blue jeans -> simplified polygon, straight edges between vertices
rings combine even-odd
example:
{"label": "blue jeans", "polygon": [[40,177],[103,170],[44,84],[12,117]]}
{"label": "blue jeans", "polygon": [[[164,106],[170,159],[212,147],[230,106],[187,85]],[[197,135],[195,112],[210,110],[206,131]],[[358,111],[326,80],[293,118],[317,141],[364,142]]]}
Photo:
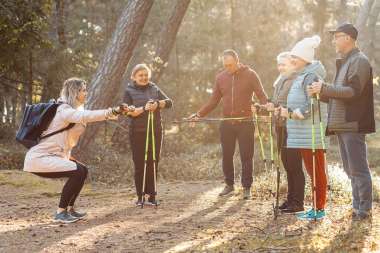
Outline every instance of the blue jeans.
{"label": "blue jeans", "polygon": [[344,169],[351,181],[353,201],[353,208],[357,210],[360,213],[366,213],[371,210],[372,206],[372,181],[367,159],[367,146],[365,140],[365,134],[355,133],[341,133],[337,134],[339,143],[341,157],[343,162]]}

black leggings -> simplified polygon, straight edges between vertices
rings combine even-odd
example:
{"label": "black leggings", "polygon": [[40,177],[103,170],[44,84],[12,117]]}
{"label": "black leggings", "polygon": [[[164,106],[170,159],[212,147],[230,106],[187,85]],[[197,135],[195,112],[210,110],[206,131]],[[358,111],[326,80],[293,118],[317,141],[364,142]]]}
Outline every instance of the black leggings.
{"label": "black leggings", "polygon": [[62,191],[60,200],[59,204],[59,208],[66,208],[69,206],[73,206],[83,186],[88,173],[88,168],[82,164],[74,161],[77,166],[77,170],[70,171],[56,172],[44,172],[32,173],[45,178],[60,178],[67,177],[69,178],[65,184]]}
{"label": "black leggings", "polygon": [[[146,136],[146,132],[131,132],[130,137],[130,142],[132,151],[133,159],[135,170],[135,175],[134,175],[136,191],[138,197],[142,196],[143,177],[145,164],[145,152]],[[147,163],[145,187],[144,192],[148,195],[153,196],[157,194],[154,188],[154,170],[152,156],[152,148],[151,138],[150,138]],[[155,165],[157,171],[160,154],[162,138],[162,131],[159,127],[159,129],[155,131],[155,137],[156,161]],[[156,178],[157,180],[157,173]]]}
{"label": "black leggings", "polygon": [[[302,158],[301,154],[298,149],[290,148],[286,148],[287,142],[287,130],[285,125],[281,127],[275,127],[278,135],[278,145],[282,147],[281,152],[281,159],[285,170],[287,175],[288,187],[287,201],[291,205],[299,207],[299,206],[303,206],[304,202],[305,180],[302,164]],[[282,141],[282,143],[279,142]]]}

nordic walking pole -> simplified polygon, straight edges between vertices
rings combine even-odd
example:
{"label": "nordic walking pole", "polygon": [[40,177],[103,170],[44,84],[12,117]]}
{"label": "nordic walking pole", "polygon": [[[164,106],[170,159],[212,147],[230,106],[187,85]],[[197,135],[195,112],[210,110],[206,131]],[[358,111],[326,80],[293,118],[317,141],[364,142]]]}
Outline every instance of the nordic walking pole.
{"label": "nordic walking pole", "polygon": [[[208,123],[219,122],[228,121],[247,122],[251,122],[256,118],[254,117],[237,117],[235,118],[200,118],[202,119],[193,120],[185,118],[181,120],[175,120],[172,122],[173,124],[192,123]],[[256,119],[258,120],[258,122],[263,120]],[[267,121],[262,121],[265,122]]]}
{"label": "nordic walking pole", "polygon": [[[283,134],[282,132],[280,137],[279,134],[280,136],[279,132],[276,136],[277,138],[277,150],[276,157],[277,161],[276,168],[276,202],[273,206],[274,216],[274,220],[277,220],[279,203],[280,201],[280,154],[282,146],[282,134]],[[282,119],[279,117],[277,122],[278,122]]]}
{"label": "nordic walking pole", "polygon": [[255,105],[256,109],[256,113],[254,115],[255,123],[258,133],[258,134],[260,145],[261,154],[264,165],[264,168],[266,172],[267,170],[266,161],[266,157],[265,155],[263,141],[259,124],[259,122],[257,114],[258,110],[259,110],[259,106],[257,105]]}
{"label": "nordic walking pole", "polygon": [[[153,113],[152,111],[148,113],[151,114],[151,125],[152,143],[152,152],[153,164],[154,182],[154,193],[157,197],[157,187],[156,170],[156,154],[155,139],[154,122],[154,111]],[[155,206],[157,209],[157,198],[156,200]]]}
{"label": "nordic walking pole", "polygon": [[271,172],[275,171],[274,170],[274,153],[273,136],[273,115],[271,111],[269,111],[269,128],[270,144],[270,150],[271,166]]}
{"label": "nordic walking pole", "polygon": [[319,94],[316,94],[317,101],[317,105],[319,117],[320,133],[321,140],[324,157],[325,175],[326,173],[327,189],[329,193],[331,190],[331,186],[330,186],[328,170],[327,157],[327,151],[325,142],[324,129],[321,113],[320,98]]}
{"label": "nordic walking pole", "polygon": [[[284,127],[282,127],[281,133],[277,133],[277,152],[276,156],[277,160],[276,173],[276,202],[274,208],[274,220],[276,220],[279,212],[279,203],[280,183],[280,155],[283,143],[284,131]],[[280,122],[282,119],[279,117],[277,122]]]}
{"label": "nordic walking pole", "polygon": [[150,112],[148,113],[147,128],[146,140],[145,149],[144,166],[143,176],[142,191],[142,203],[141,208],[145,207],[144,206],[145,198],[145,188],[146,174],[148,157],[149,141],[150,124],[151,118],[151,114]]}
{"label": "nordic walking pole", "polygon": [[316,158],[315,139],[315,122],[314,101],[314,97],[311,97],[311,108],[312,126],[312,154],[313,158],[312,162],[313,170],[313,178],[312,182],[313,186],[313,199],[314,219],[316,222]]}

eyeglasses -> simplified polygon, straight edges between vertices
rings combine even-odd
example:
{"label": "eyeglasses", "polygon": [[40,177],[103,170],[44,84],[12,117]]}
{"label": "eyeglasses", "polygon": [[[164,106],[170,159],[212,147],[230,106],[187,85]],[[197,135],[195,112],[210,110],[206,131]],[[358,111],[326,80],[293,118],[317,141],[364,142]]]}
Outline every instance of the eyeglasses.
{"label": "eyeglasses", "polygon": [[331,40],[335,41],[341,37],[344,37],[348,35],[344,34],[341,34],[339,35],[334,35],[333,39]]}

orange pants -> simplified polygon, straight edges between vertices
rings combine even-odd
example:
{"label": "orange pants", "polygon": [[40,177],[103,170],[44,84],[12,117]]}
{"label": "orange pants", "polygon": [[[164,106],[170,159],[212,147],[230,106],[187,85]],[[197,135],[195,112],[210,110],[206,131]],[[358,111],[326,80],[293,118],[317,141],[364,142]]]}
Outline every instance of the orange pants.
{"label": "orange pants", "polygon": [[[325,170],[324,153],[322,149],[317,149],[316,152],[315,162],[316,184],[316,206],[318,210],[324,209],[326,203],[327,187],[327,180]],[[313,155],[311,149],[300,149],[301,154],[304,162],[305,167],[312,181],[312,187],[313,185]],[[313,206],[314,204],[314,192],[313,194]]]}

